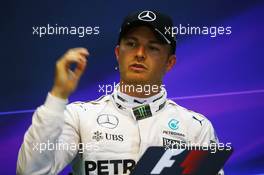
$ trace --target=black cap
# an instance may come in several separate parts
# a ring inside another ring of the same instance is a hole
[[[121,39],[127,31],[133,27],[142,25],[146,25],[152,28],[158,38],[159,39],[165,43],[171,45],[172,49],[172,52],[175,53],[176,45],[176,39],[173,35],[165,29],[170,29],[174,26],[173,25],[172,19],[168,16],[156,11],[144,10],[142,11],[134,12],[125,17],[121,27],[118,42],[119,44]]]

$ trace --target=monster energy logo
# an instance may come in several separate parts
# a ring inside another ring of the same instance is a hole
[[[148,105],[144,105],[133,108],[133,112],[135,117],[136,117],[137,120],[139,120],[153,116],[152,115],[151,110],[149,105],[147,104]]]

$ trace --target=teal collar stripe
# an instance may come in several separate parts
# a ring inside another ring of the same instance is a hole
[[[149,104],[145,104],[147,105],[143,105],[136,107],[132,108],[134,115],[135,116],[137,120],[139,120],[153,116],[152,115],[151,110]]]

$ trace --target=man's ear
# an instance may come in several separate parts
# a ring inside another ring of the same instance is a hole
[[[119,62],[119,54],[120,46],[118,44],[115,48],[115,55],[118,62]]]
[[[174,66],[176,63],[176,55],[174,54],[170,56],[167,61],[166,68],[166,72],[170,71]]]

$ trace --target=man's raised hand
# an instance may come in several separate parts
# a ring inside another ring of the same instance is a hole
[[[60,98],[67,99],[76,88],[77,88],[79,80],[85,69],[87,64],[87,58],[89,54],[88,50],[84,48],[74,48],[69,50],[56,62],[55,77],[53,88],[52,87],[51,94],[53,95]],[[70,69],[72,64],[76,64],[76,67],[74,71]]]

